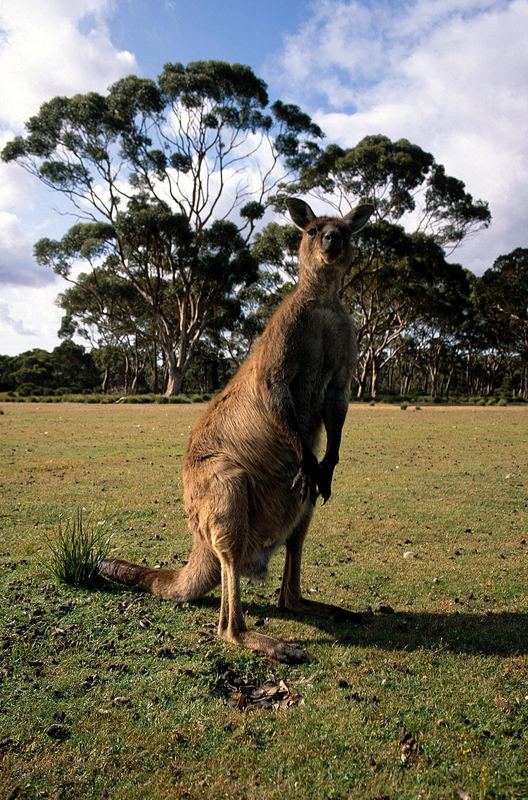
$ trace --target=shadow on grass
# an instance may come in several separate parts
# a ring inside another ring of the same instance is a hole
[[[251,617],[297,620],[314,626],[327,635],[326,642],[337,641],[344,645],[363,647],[377,647],[388,650],[416,650],[421,648],[468,654],[508,656],[528,654],[528,613],[522,612],[473,613],[456,611],[451,613],[408,612],[365,616],[365,624],[327,619],[281,611],[270,600],[270,604],[251,602],[243,603],[244,611]],[[133,587],[125,587],[102,580],[95,590],[114,595],[142,593]],[[192,606],[211,609],[211,622],[216,621],[219,608],[219,597],[208,596],[192,602]],[[299,642],[303,648],[322,641],[320,637],[305,638]],[[247,623],[251,629],[251,618]]]
[[[243,604],[245,612],[253,617],[299,620],[312,625],[327,635],[326,640],[357,647],[376,647],[388,650],[416,650],[421,648],[467,654],[508,656],[528,654],[528,613],[518,612],[476,613],[464,612],[442,613],[412,612],[387,614],[377,614],[365,618],[365,624],[350,623],[282,612],[272,604],[268,605],[251,602]],[[209,596],[198,601],[200,606],[210,607],[213,614],[218,608],[218,600]],[[302,639],[298,644],[308,648],[311,644],[322,642],[320,637]],[[247,626],[252,627],[250,618]],[[265,633],[265,627],[258,630]]]

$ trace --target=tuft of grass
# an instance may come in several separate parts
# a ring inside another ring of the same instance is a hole
[[[46,564],[58,582],[74,586],[92,586],[98,582],[98,570],[100,562],[107,557],[110,551],[110,540],[106,531],[98,531],[93,524],[89,526],[84,522],[82,509],[78,509],[76,516],[73,520],[68,519],[65,524],[60,521],[57,536],[46,543],[50,554]]]

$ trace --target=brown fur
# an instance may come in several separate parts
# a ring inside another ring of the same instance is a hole
[[[350,235],[364,226],[373,209],[362,205],[343,218],[316,217],[304,201],[290,200],[288,206],[294,222],[304,230],[299,255],[300,281],[271,319],[255,349],[223,391],[211,403],[190,435],[184,466],[184,498],[194,544],[187,565],[180,570],[151,569],[113,559],[103,561],[99,570],[105,578],[133,585],[167,599],[185,601],[201,597],[221,582],[222,592],[218,635],[226,640],[262,652],[281,661],[302,661],[306,654],[295,645],[247,630],[240,603],[240,575],[263,577],[270,557],[279,546],[286,545],[286,559],[279,599],[279,608],[331,617],[340,613],[355,619],[359,617],[330,605],[302,598],[300,576],[302,549],[317,495],[330,498],[333,470],[338,461],[341,432],[349,401],[349,388],[357,354],[350,320],[337,294],[351,260]],[[319,465],[315,455],[323,425],[326,430],[326,452]]]

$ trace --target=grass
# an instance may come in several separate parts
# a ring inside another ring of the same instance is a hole
[[[178,607],[118,586],[87,590],[56,584],[42,566],[48,537],[55,532],[60,514],[84,507],[97,530],[106,531],[107,509],[112,511],[114,553],[154,565],[183,564],[189,547],[182,505],[181,464],[188,431],[202,409],[192,405],[105,405],[4,404],[1,419],[0,591],[5,600],[0,609],[0,797],[149,799],[188,798],[341,798],[406,800],[468,797],[519,800],[528,798],[526,766],[528,720],[527,473],[527,409],[520,407],[427,407],[402,414],[398,406],[351,406],[331,501],[316,513],[306,547],[302,580],[307,594],[352,608],[373,608],[370,624],[360,627],[282,615],[274,608],[283,559],[275,557],[267,584],[243,584],[243,604],[250,624],[269,634],[298,641],[314,659],[298,667],[279,665],[216,641],[214,634],[218,609],[218,591],[198,604]],[[225,675],[237,675],[253,684],[282,679],[305,701],[286,709],[240,712],[226,701]]]
[[[79,508],[72,519],[60,520],[57,533],[48,539],[48,555],[44,562],[55,579],[60,583],[78,587],[87,587],[96,585],[100,582],[98,578],[99,563],[110,554],[110,540],[106,531],[99,530],[93,525],[87,525],[83,518],[83,509]],[[106,520],[102,520],[98,523],[104,526]]]

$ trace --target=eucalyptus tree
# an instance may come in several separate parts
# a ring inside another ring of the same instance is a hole
[[[75,280],[75,265],[81,260],[92,270],[99,268],[130,284],[147,305],[167,367],[167,394],[179,392],[196,344],[226,298],[239,287],[253,283],[258,267],[247,245],[278,183],[306,168],[319,151],[316,141],[323,133],[298,107],[277,101],[270,106],[265,83],[246,66],[216,61],[197,61],[187,65],[167,63],[157,81],[131,76],[115,82],[105,95],[93,93],[50,99],[26,124],[26,133],[7,144],[1,154],[4,161],[16,161],[43,183],[66,198],[79,220],[59,241],[44,239],[36,244],[36,259],[69,280]]]
[[[75,333],[88,341],[93,348],[92,353],[102,375],[101,391],[106,392],[109,387],[122,389],[127,393],[136,393],[140,378],[148,362],[156,359],[155,347],[156,337],[149,305],[130,282],[97,265],[91,272],[82,273],[72,286],[59,295],[58,304],[65,312],[59,332],[60,338],[71,338]]]
[[[504,358],[510,365],[511,381],[517,384],[517,391],[524,399],[528,399],[528,249],[519,247],[507,254],[499,256],[491,267],[476,282],[474,295],[476,305],[482,317],[482,322],[485,328],[488,342],[488,348]],[[513,365],[517,366],[517,375],[514,374]]]

